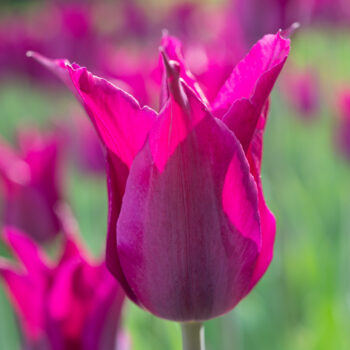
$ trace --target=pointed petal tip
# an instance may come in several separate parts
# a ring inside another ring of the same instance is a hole
[[[168,77],[178,77],[179,79],[180,73],[180,64],[176,61],[169,59],[169,58],[163,47],[161,45],[160,50],[160,52],[162,56],[164,65],[166,69]]]
[[[68,65],[70,65],[70,62],[66,59],[51,59],[37,52],[30,50],[26,52],[26,57],[33,59],[44,66],[52,70],[57,67],[63,68]]]
[[[283,30],[281,28],[279,31],[280,36],[285,39],[290,39],[293,34],[294,36],[294,34],[300,27],[301,26],[299,22],[295,22],[287,28]]]
[[[29,50],[29,51],[26,52],[26,57],[31,58],[42,64],[48,64],[49,60],[44,56],[37,52]]]

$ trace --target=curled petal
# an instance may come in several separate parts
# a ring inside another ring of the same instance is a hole
[[[271,72],[275,67],[279,67],[278,74],[281,69],[288,56],[290,45],[290,40],[282,37],[279,32],[274,35],[266,35],[254,45],[246,57],[237,64],[230,76],[221,89],[212,105],[212,108],[215,115],[222,116],[232,103],[243,98],[250,99],[254,105],[263,105],[267,96],[268,96],[277,77],[275,72],[271,77]]]
[[[276,80],[288,56],[290,43],[289,39],[284,39],[279,32],[275,35],[267,35],[256,44],[245,58],[236,66],[231,75],[221,89],[212,105],[212,110],[215,116],[221,118],[236,135],[246,152],[248,148],[261,113]]]
[[[133,159],[144,143],[148,133],[156,117],[156,112],[147,106],[141,107],[135,98],[107,81],[92,74],[85,69],[75,64],[71,65],[67,60],[49,60],[37,54],[30,54],[38,61],[46,66],[59,76],[68,86],[72,90],[84,107],[101,138],[106,147],[115,154],[130,168]]]
[[[9,246],[13,252],[18,258],[25,268],[29,274],[34,275],[40,276],[48,272],[47,262],[46,261],[47,259],[45,255],[33,241],[26,235],[13,227],[5,227],[3,234],[3,238]]]

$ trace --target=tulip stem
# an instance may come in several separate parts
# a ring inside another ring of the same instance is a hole
[[[204,329],[204,327],[202,323],[196,322],[191,322],[187,323],[181,323],[182,338],[183,350],[205,350]]]

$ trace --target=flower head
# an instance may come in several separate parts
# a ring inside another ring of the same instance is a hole
[[[109,219],[107,246],[107,265],[119,281],[130,298],[136,303],[159,317],[179,321],[206,320],[228,312],[250,291],[265,272],[272,258],[275,229],[275,221],[264,200],[260,175],[260,166],[262,154],[262,139],[268,111],[268,96],[289,54],[289,41],[278,33],[262,38],[235,68],[214,99],[209,103],[195,77],[188,69],[179,49],[177,39],[170,37],[164,38],[161,50],[164,67],[161,110],[157,112],[146,106],[141,106],[136,99],[117,87],[82,68],[65,60],[49,60],[37,54],[33,54],[35,58],[58,74],[73,91],[88,113],[106,148],[108,161]]]

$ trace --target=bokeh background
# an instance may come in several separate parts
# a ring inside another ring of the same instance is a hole
[[[154,87],[142,82],[153,73],[149,67],[158,63],[158,47],[162,29],[166,28],[183,40],[185,53],[194,66],[203,62],[202,51],[189,51],[205,42],[208,48],[215,39],[222,41],[220,48],[211,54],[221,54],[223,50],[229,52],[232,66],[260,36],[285,28],[297,20],[302,26],[292,37],[292,51],[286,66],[271,96],[270,114],[265,139],[262,177],[267,202],[277,218],[277,232],[274,258],[270,268],[253,292],[230,313],[206,324],[206,340],[208,350],[282,350],[348,350],[350,346],[350,162],[346,131],[350,126],[346,98],[350,85],[350,5],[349,1],[246,0],[239,3],[227,1],[188,2],[156,1],[27,1],[1,0],[0,6],[0,137],[14,144],[18,128],[33,127],[43,130],[58,130],[68,140],[64,158],[66,169],[64,193],[73,210],[86,243],[95,256],[103,255],[107,219],[107,197],[104,174],[99,164],[79,164],[81,142],[85,146],[80,124],[71,122],[85,114],[63,85],[36,63],[25,57],[25,52],[31,48],[52,57],[66,57],[105,77],[125,84],[143,101],[156,105]],[[128,302],[123,312],[123,325],[130,335],[133,350],[181,349],[179,325],[154,318]],[[20,334],[17,321],[2,287],[0,287],[0,349],[20,349]],[[1,256],[9,256],[3,243],[0,247]],[[229,29],[220,29],[224,23]]]

